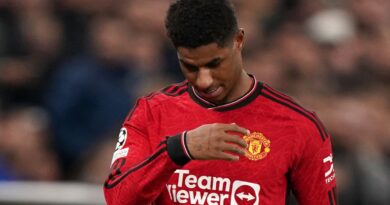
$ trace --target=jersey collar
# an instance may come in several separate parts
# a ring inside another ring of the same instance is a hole
[[[249,75],[252,79],[252,85],[250,90],[242,96],[239,98],[231,102],[220,105],[217,105],[208,101],[197,94],[193,86],[192,85],[188,86],[188,91],[192,99],[198,104],[205,108],[218,111],[225,111],[237,109],[244,106],[248,104],[252,101],[261,93],[262,83],[257,81],[254,75],[249,74]]]

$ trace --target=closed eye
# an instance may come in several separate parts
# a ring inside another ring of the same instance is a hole
[[[193,72],[197,71],[198,69],[198,67],[194,65],[190,64],[180,60],[180,62],[188,71]]]
[[[214,59],[205,65],[206,67],[211,68],[216,68],[221,64],[222,60],[221,58],[217,58],[215,59]]]

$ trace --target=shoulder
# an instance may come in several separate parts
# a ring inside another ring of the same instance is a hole
[[[280,92],[272,88],[268,84],[263,84],[262,92],[261,94],[269,103],[275,109],[282,114],[288,116],[291,120],[295,121],[296,128],[297,128],[306,135],[318,135],[323,142],[329,137],[323,124],[318,117],[315,112],[311,111],[307,109],[302,106],[291,97]]]
[[[188,82],[186,81],[184,81],[182,82],[169,85],[164,88],[157,91],[149,94],[145,96],[145,98],[150,99],[152,99],[158,96],[160,98],[173,98],[181,95],[187,92],[188,86]]]
[[[148,94],[142,97],[144,99],[149,102],[160,101],[170,100],[175,99],[180,96],[187,92],[188,88],[188,83],[187,81],[183,81],[183,82],[173,84],[166,86],[166,87],[156,91]]]
[[[143,119],[144,118],[148,118],[150,119],[155,118],[165,111],[167,110],[171,110],[176,108],[178,104],[183,103],[187,99],[184,94],[188,91],[188,84],[186,80],[180,83],[172,84],[164,88],[150,93],[137,99],[133,107],[130,111],[125,121],[130,121],[130,119],[134,119],[139,117]]]
[[[149,106],[153,107],[165,105],[173,102],[177,102],[183,99],[183,95],[188,92],[188,84],[187,80],[182,82],[173,84],[166,86],[166,87],[148,94],[139,98],[138,101],[148,105]]]

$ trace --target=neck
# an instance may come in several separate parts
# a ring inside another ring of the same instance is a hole
[[[231,96],[231,97],[226,100],[229,102],[231,102],[238,99],[243,96],[252,88],[253,82],[253,78],[248,75],[244,70],[242,70],[240,78],[238,82],[237,82],[239,86],[236,87]]]

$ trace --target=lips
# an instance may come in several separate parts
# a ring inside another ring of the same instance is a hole
[[[214,88],[206,90],[207,91],[198,91],[198,92],[201,96],[201,97],[209,99],[215,98],[217,97],[222,93],[223,89],[220,85],[219,87]]]

